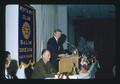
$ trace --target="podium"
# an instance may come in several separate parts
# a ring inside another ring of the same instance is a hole
[[[59,59],[59,63],[58,61],[59,65],[58,64],[59,68],[59,72],[61,73],[66,72],[71,72],[72,70],[73,65],[74,67],[74,63],[78,69],[79,67],[79,58],[81,57],[74,55],[66,55],[68,56],[64,56],[60,58]]]

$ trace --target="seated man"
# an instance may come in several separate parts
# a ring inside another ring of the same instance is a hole
[[[31,78],[38,78],[36,79],[40,78],[44,78],[51,77],[52,76],[53,78],[55,74],[55,70],[52,66],[49,61],[50,61],[51,55],[50,51],[46,49],[45,48],[42,52],[42,59],[39,60],[34,66],[34,70],[33,70]]]

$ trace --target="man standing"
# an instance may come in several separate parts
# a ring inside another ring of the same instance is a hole
[[[60,37],[61,37],[62,31],[59,29],[55,29],[53,35],[53,37],[48,40],[47,45],[47,49],[50,50],[51,54],[51,60],[50,61],[52,65],[56,70],[57,72],[58,70],[58,65],[57,58],[60,50],[60,46],[58,42]]]

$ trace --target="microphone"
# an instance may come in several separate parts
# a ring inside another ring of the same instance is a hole
[[[76,48],[76,46],[67,41],[65,42],[71,46],[71,47]]]
[[[75,45],[71,44],[70,42],[66,41],[68,45],[69,44],[72,48],[74,48],[73,54],[74,53],[76,55],[80,55],[78,54],[78,50]]]

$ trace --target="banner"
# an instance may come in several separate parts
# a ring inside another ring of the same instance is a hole
[[[19,40],[18,38],[19,42],[19,64],[23,63],[25,64],[29,64],[29,62],[31,62],[35,61],[35,34],[34,36],[35,30],[35,9],[28,5],[19,5],[19,34],[18,32],[19,36]]]

